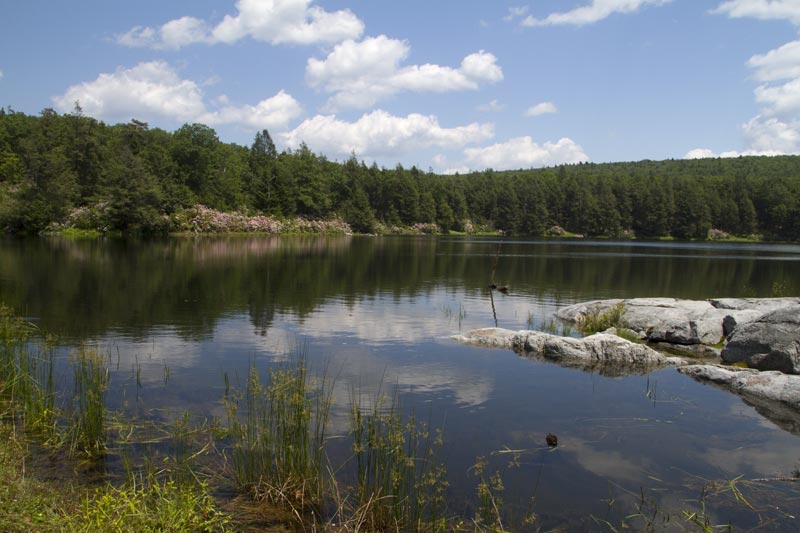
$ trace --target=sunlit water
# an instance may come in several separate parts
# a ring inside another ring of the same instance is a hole
[[[681,518],[680,511],[694,506],[707,482],[788,476],[800,463],[800,438],[778,428],[734,395],[695,382],[670,368],[642,376],[611,379],[524,358],[510,351],[468,347],[452,342],[450,335],[492,325],[515,329],[554,327],[553,312],[561,305],[598,298],[660,296],[688,298],[789,295],[800,294],[800,247],[793,245],[547,241],[453,238],[331,238],[207,237],[141,241],[74,241],[50,239],[0,241],[0,299],[71,347],[88,341],[108,353],[113,368],[110,407],[169,418],[186,410],[205,416],[223,416],[224,376],[243,379],[251,362],[265,369],[302,345],[311,365],[335,378],[331,433],[348,432],[348,405],[354,391],[368,399],[395,386],[404,408],[444,429],[450,512],[472,516],[476,481],[471,467],[480,455],[504,475],[506,508],[520,530],[522,515],[531,510],[542,527],[565,525],[575,530],[608,528],[591,517],[618,525],[645,494],[647,505]],[[767,505],[777,530],[797,530],[797,523],[783,510],[800,507],[795,492],[770,486],[751,495],[769,494]],[[742,528],[757,525],[757,514],[723,496],[707,503],[713,523],[733,521]],[[552,451],[545,444],[546,433],[558,434],[560,447]],[[507,295],[487,290],[490,282],[510,287]]]

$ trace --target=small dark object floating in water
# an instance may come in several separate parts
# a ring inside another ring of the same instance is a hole
[[[502,293],[508,293],[509,290],[507,286],[498,286],[495,284],[490,284],[489,287],[492,290],[496,290]]]
[[[553,447],[557,447],[558,445],[558,440],[557,436],[551,433],[548,433],[546,437],[546,442],[548,446]]]

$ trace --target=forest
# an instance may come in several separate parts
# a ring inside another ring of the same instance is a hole
[[[221,142],[213,129],[203,124],[186,124],[171,133],[140,121],[111,125],[84,115],[77,103],[72,113],[60,114],[49,108],[35,116],[0,108],[0,230],[14,234],[37,234],[69,221],[78,228],[110,232],[153,234],[175,231],[175,215],[199,205],[218,211],[273,217],[278,220],[298,217],[307,220],[344,220],[355,232],[370,233],[415,227],[438,232],[499,231],[507,235],[549,235],[557,228],[588,237],[706,239],[712,234],[785,241],[800,241],[800,156],[750,157],[568,165],[511,171],[486,170],[467,174],[441,175],[411,167],[382,168],[359,161],[356,153],[344,162],[332,161],[302,145],[297,149],[278,152],[268,130],[256,133],[250,147]]]

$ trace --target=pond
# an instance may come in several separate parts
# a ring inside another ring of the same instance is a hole
[[[456,237],[230,237],[177,237],[160,240],[70,240],[64,239],[0,240],[0,299],[45,331],[55,333],[64,349],[89,343],[108,353],[112,366],[109,408],[169,420],[188,410],[201,416],[223,418],[225,381],[245,378],[250,363],[266,369],[300,347],[313,370],[325,368],[333,380],[334,404],[329,422],[331,435],[347,434],[352,396],[374,399],[380,392],[394,390],[403,407],[443,431],[442,457],[448,472],[447,512],[472,517],[476,504],[476,462],[480,456],[503,478],[503,515],[512,530],[560,527],[576,531],[617,527],[638,512],[663,528],[689,527],[692,512],[706,511],[693,520],[751,528],[761,524],[776,530],[798,529],[793,510],[800,509],[797,484],[755,480],[790,477],[800,466],[800,437],[778,428],[735,395],[697,383],[669,368],[641,376],[610,378],[528,359],[509,351],[463,346],[449,336],[493,325],[513,329],[560,329],[552,314],[560,306],[592,299],[658,296],[692,299],[800,294],[800,245],[504,239]],[[347,445],[331,444],[332,461],[347,455]],[[544,440],[548,432],[558,435],[559,447],[549,449]],[[507,294],[487,290],[491,282],[508,287]]]

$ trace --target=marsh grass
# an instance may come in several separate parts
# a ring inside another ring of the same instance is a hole
[[[245,389],[234,394],[226,393],[226,399],[232,443],[231,450],[234,478],[237,485],[259,498],[285,502],[300,510],[315,510],[322,502],[326,491],[328,467],[324,449],[326,427],[331,401],[330,389],[324,374],[317,382],[310,380],[303,353],[278,368],[270,370],[268,383],[264,384],[255,365],[251,364]]]
[[[623,302],[618,304],[606,310],[598,308],[594,308],[580,318],[577,323],[578,330],[585,335],[601,332],[613,327],[619,328],[624,327],[622,317],[625,311]]]
[[[180,484],[173,480],[142,477],[120,487],[106,486],[87,495],[79,512],[68,517],[68,530],[78,532],[114,531],[119,532],[206,532],[225,531],[230,518],[219,510],[206,484]]]
[[[85,347],[80,348],[72,361],[72,365],[74,381],[73,414],[71,445],[71,450],[91,458],[101,456],[106,450],[105,420],[106,416],[105,395],[109,385],[109,370],[104,357],[97,350]]]
[[[439,452],[443,444],[442,430],[432,432],[428,424],[417,420],[413,415],[404,418],[396,397],[385,407],[386,399],[379,395],[372,409],[365,409],[358,400],[351,399],[351,428],[353,457],[356,471],[356,483],[354,497],[353,521],[358,531],[435,531],[443,529],[445,524],[444,505],[447,485],[445,468],[439,459]]]
[[[18,417],[26,431],[39,433],[49,440],[54,437],[56,416],[54,387],[52,337],[34,338],[36,328],[17,315],[8,307],[0,304],[0,400],[6,413],[15,423]]]

